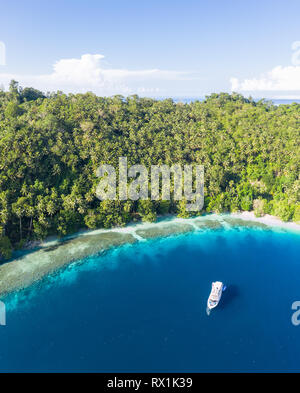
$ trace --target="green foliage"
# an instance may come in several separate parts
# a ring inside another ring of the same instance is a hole
[[[5,110],[5,116],[9,118],[14,118],[18,116],[22,113],[22,110],[20,106],[15,102],[9,102]]]
[[[297,204],[295,207],[294,213],[293,220],[294,221],[298,223],[300,223],[300,204]]]
[[[160,200],[162,201],[158,201],[158,203],[157,210],[159,214],[164,215],[168,214],[171,210],[172,206],[171,207],[171,202],[167,200]]]
[[[178,217],[183,218],[189,218],[191,216],[190,212],[186,209],[187,201],[184,199],[183,199],[179,201],[177,205],[177,213]]]
[[[261,217],[268,212],[268,201],[265,199],[260,198],[253,201],[253,203],[254,213],[256,217]]]
[[[282,220],[284,221],[288,221],[291,220],[294,215],[295,207],[296,206],[291,205],[285,200],[274,200],[276,201],[272,201],[272,214],[273,214],[278,217]]]
[[[101,163],[110,164],[117,168],[119,157],[128,157],[128,165],[143,164],[149,168],[153,165],[194,164],[205,165],[205,211],[214,212],[254,210],[257,215],[274,214],[285,220],[300,221],[299,201],[300,189],[300,122],[299,117],[300,105],[282,105],[277,107],[265,101],[257,103],[238,94],[213,94],[204,101],[187,104],[175,103],[170,99],[160,101],[147,98],[117,96],[108,98],[98,97],[92,93],[66,95],[60,92],[45,95],[32,88],[22,89],[16,81],[12,81],[9,92],[0,91],[0,223],[5,234],[2,238],[1,255],[8,255],[9,243],[14,247],[21,241],[57,234],[62,236],[84,227],[95,228],[120,226],[134,220],[154,221],[158,215],[170,213],[189,218],[190,214],[186,209],[186,201],[99,201],[94,194],[98,181],[95,172]]]
[[[3,259],[8,259],[11,257],[12,253],[12,246],[10,240],[7,236],[0,236],[0,260]]]
[[[152,201],[148,199],[149,200],[139,200],[138,202],[138,206],[137,211],[142,219],[142,221],[150,222],[154,222],[156,219],[157,218],[155,210],[155,206]]]
[[[22,90],[20,94],[20,98],[21,102],[32,101],[36,100],[40,98],[46,98],[44,94],[40,91],[32,88],[26,88]]]

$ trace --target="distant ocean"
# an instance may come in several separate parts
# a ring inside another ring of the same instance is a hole
[[[290,105],[294,103],[296,103],[300,104],[300,99],[266,99],[266,101],[272,101],[274,105]],[[174,102],[179,102],[188,103],[196,101],[200,101],[201,102],[205,100],[205,98],[191,98],[185,97],[181,98],[179,97],[175,97],[177,98],[173,98]],[[261,99],[255,99],[254,101],[258,102]]]
[[[289,99],[274,99],[270,100],[275,104],[273,105],[289,105],[295,103],[296,103],[300,104],[300,99],[297,100],[293,99],[295,100]]]
[[[205,230],[178,236],[144,241],[116,248],[103,255],[92,256],[86,260],[75,263],[26,290],[11,295],[5,299],[7,306],[7,326],[0,326],[0,372],[14,372],[45,371],[160,372],[300,371],[300,328],[292,324],[292,303],[300,299],[300,234],[280,230],[271,230],[236,227],[227,229]],[[207,316],[205,311],[207,298],[214,280],[220,280],[227,284],[227,288],[217,309]]]

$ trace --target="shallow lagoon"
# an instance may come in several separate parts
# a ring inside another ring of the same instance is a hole
[[[124,245],[75,262],[28,288],[4,298],[7,305],[7,326],[0,326],[0,371],[250,371],[300,371],[300,328],[292,325],[292,303],[300,299],[300,235],[292,232],[247,226],[227,226],[223,224],[195,232],[187,231],[182,234],[165,238],[153,238],[153,230],[147,240]],[[223,280],[228,287],[218,308],[208,317],[205,311],[207,298],[212,280]]]

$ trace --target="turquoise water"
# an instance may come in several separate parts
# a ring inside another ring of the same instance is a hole
[[[7,298],[7,326],[0,326],[0,371],[65,371],[142,372],[259,371],[300,371],[300,327],[292,325],[292,303],[300,299],[300,234],[253,229],[236,228],[231,230],[205,231],[165,239],[151,240],[121,247],[101,256],[94,256],[74,264],[54,276],[48,277],[37,285]],[[213,280],[221,280],[227,284],[227,288],[217,309],[208,317],[205,312],[207,298]]]

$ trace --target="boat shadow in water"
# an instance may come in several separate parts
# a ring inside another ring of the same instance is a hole
[[[221,301],[220,302],[217,308],[222,309],[226,308],[229,305],[239,296],[239,291],[238,286],[234,285],[228,285],[227,284],[226,289],[222,295]]]

